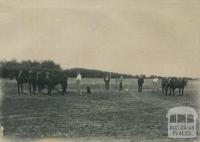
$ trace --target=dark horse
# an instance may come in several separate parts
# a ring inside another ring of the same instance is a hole
[[[168,89],[167,86],[168,81],[167,78],[163,78],[161,79],[162,93],[163,95],[166,94],[167,91],[166,88]]]
[[[178,89],[179,89],[179,95],[183,95],[184,89],[187,85],[187,80],[183,78],[180,78],[178,79],[174,77],[172,78],[163,78],[161,82],[162,86],[162,90],[163,94],[167,95],[168,93],[168,89],[169,91],[170,96],[173,92],[173,95],[175,95],[175,90]]]
[[[170,90],[170,96],[172,91],[171,89],[170,89],[172,84],[172,80],[169,78],[163,78],[161,79],[162,91],[163,95],[167,95],[168,94],[168,90]]]
[[[31,93],[35,94],[36,93],[37,81],[37,72],[35,71],[31,71],[30,69],[29,74],[29,79],[28,77],[29,83],[29,89],[30,95]]]
[[[32,92],[30,91],[31,89],[31,84],[29,72],[25,70],[14,70],[13,75],[12,73],[11,79],[15,78],[17,82],[17,85],[18,93],[23,93],[24,87],[23,88],[24,83],[28,83],[29,87],[29,91]]]
[[[67,76],[63,73],[60,71],[54,71],[50,72],[46,71],[40,71],[42,72],[37,72],[36,79],[38,90],[39,94],[44,88],[47,88],[48,92],[48,95],[51,95],[52,91],[57,85],[61,85],[62,90],[62,94],[66,94],[67,92]]]
[[[184,89],[187,85],[187,80],[183,78],[177,78],[179,79],[175,78],[174,81],[174,86],[172,86],[173,92],[175,96],[175,90],[178,89],[179,89],[179,95],[183,95],[184,91]]]

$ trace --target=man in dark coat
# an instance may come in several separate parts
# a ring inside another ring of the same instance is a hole
[[[142,92],[144,80],[142,76],[141,75],[138,79],[138,92]]]
[[[122,91],[123,89],[123,76],[121,76],[119,80],[119,90]]]
[[[63,95],[67,94],[67,90],[68,80],[67,76],[64,76],[61,82],[61,84],[63,92],[62,91]]]

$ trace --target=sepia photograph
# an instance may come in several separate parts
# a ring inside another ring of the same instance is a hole
[[[0,0],[0,142],[200,142],[200,48],[200,0],[194,0]]]

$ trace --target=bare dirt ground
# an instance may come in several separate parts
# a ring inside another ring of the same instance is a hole
[[[136,80],[125,80],[125,88],[129,89],[121,92],[115,89],[115,81],[112,81],[111,90],[106,91],[104,88],[103,80],[99,79],[84,79],[82,83],[83,92],[81,96],[77,94],[75,88],[75,83],[72,78],[69,82],[69,86],[68,95],[62,96],[59,92],[55,91],[53,96],[44,95],[39,95],[31,96],[27,93],[23,94],[17,94],[16,85],[16,81],[3,80],[1,85],[2,89],[1,115],[0,120],[5,129],[4,133],[5,137],[18,138],[37,140],[40,138],[45,142],[45,138],[53,138],[53,142],[58,140],[63,141],[98,141],[151,141],[184,141],[180,140],[168,139],[167,134],[167,121],[166,116],[168,109],[177,106],[189,106],[195,108],[199,113],[200,111],[198,92],[199,81],[190,81],[185,91],[184,96],[161,96],[161,94],[153,93],[151,89],[152,87],[151,80],[145,80],[144,90],[142,93],[138,93]],[[86,94],[86,86],[90,86],[92,90],[92,94]],[[187,141],[198,141],[199,137],[196,139],[184,140]],[[199,135],[199,126],[197,129],[197,134]],[[63,140],[63,138],[67,138],[69,140]]]

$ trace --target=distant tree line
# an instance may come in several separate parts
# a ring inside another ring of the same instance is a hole
[[[125,78],[137,78],[140,76],[138,75],[134,75],[124,74],[112,72],[103,71],[91,69],[78,68],[68,69],[63,70],[60,65],[51,60],[39,61],[34,60],[34,61],[29,60],[25,60],[20,62],[15,60],[10,60],[12,61],[0,61],[0,77],[3,78],[8,78],[13,71],[18,70],[23,70],[42,71],[47,71],[56,73],[57,72],[61,72],[61,71],[69,77],[76,77],[78,72],[81,73],[82,76],[86,78],[104,78],[106,74],[109,74],[111,78],[118,78],[121,76],[123,76]],[[152,76],[140,75],[144,78],[152,79],[157,77],[161,77],[162,76],[150,75]],[[192,78],[187,78],[190,79]]]
[[[136,78],[136,76],[125,74],[123,74],[112,72],[103,71],[90,69],[76,68],[72,68],[74,69],[68,69],[63,71],[67,74],[68,74],[69,77],[75,77],[77,74],[78,71],[83,77],[88,78],[104,78],[107,74],[112,78],[119,78],[122,74],[124,78]]]
[[[63,70],[60,65],[55,63],[54,61],[48,60],[42,61],[40,62],[35,60],[33,61],[29,60],[25,60],[20,62],[15,60],[10,60],[12,61],[0,61],[0,77],[3,78],[9,78],[10,75],[13,71],[18,70],[25,70],[40,71],[59,72],[61,71],[69,77],[76,77],[78,72],[81,73],[82,76],[88,78],[103,78],[107,74],[111,75],[111,78],[119,78],[122,74],[124,78],[135,78],[139,76],[127,75],[129,74],[123,74],[111,72],[102,71],[98,70],[88,69],[79,68],[67,69]]]
[[[36,61],[26,60],[19,62],[15,60],[10,60],[12,61],[0,61],[0,77],[5,78],[11,77],[10,76],[10,75],[13,71],[18,70],[18,71],[20,70],[24,70],[41,71],[60,71],[62,70],[59,64],[54,63],[54,62],[49,60],[41,61],[42,62]]]

